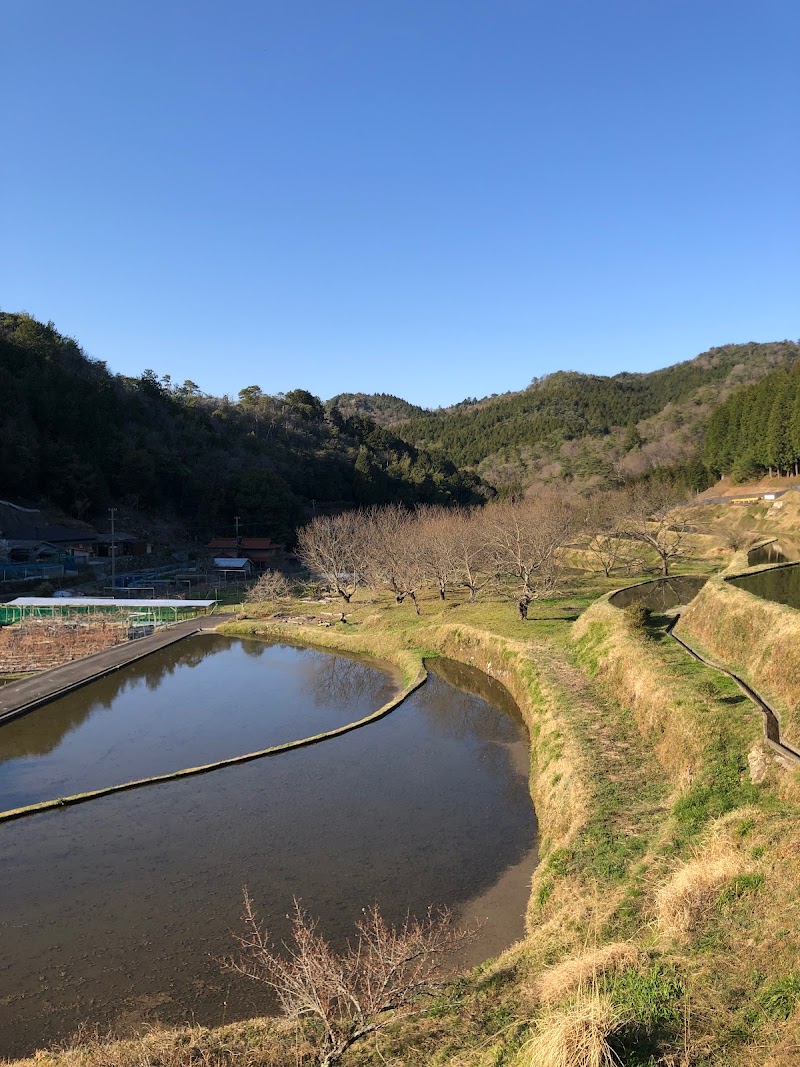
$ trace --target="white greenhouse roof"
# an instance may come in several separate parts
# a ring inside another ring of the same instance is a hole
[[[222,557],[218,558],[214,558],[214,563],[217,568],[222,569],[241,569],[250,565],[250,560],[247,558],[227,558]]]
[[[19,597],[10,602],[5,606],[36,607],[74,607],[163,608],[208,608],[218,602],[214,600],[127,599],[76,597],[47,598],[32,597]]]

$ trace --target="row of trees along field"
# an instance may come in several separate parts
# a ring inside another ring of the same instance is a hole
[[[741,389],[734,393],[712,414],[707,428],[704,453],[706,466],[719,475],[730,474],[735,481],[742,482],[758,477],[766,472],[797,475],[800,470],[800,359],[792,367],[775,371],[756,384]]]
[[[499,501],[480,508],[425,507],[410,511],[396,505],[318,517],[298,532],[298,553],[305,566],[347,604],[361,587],[389,590],[399,604],[409,599],[419,615],[421,592],[432,587],[443,601],[455,589],[467,591],[471,602],[483,594],[515,602],[521,620],[527,619],[531,602],[554,595],[568,572],[571,556],[579,556],[584,567],[608,575],[615,571],[641,569],[648,557],[657,559],[665,576],[672,562],[685,551],[687,524],[681,506],[681,494],[671,486],[643,484],[629,490],[599,494],[579,504],[551,491],[521,502]],[[270,587],[268,579],[264,586],[265,599]]]

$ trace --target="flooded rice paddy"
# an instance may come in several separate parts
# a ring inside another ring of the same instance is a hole
[[[123,1034],[147,1021],[216,1023],[268,1011],[273,1007],[243,980],[222,972],[217,960],[231,950],[245,883],[278,941],[287,934],[286,914],[296,894],[334,942],[342,943],[361,907],[376,901],[392,922],[436,904],[448,904],[470,919],[486,919],[469,962],[495,954],[523,934],[523,918],[535,861],[535,821],[528,788],[529,752],[524,726],[506,690],[475,670],[436,659],[428,682],[387,718],[331,741],[199,777],[161,784],[0,825],[0,1056],[19,1055],[70,1035],[83,1021]],[[396,691],[397,679],[365,661],[277,644],[207,635],[180,643],[0,728],[0,794],[3,808],[222,758],[341,725],[376,709]]]
[[[730,579],[731,584],[766,599],[795,608],[800,610],[800,566],[795,565],[779,566],[747,575]]]
[[[637,603],[654,612],[659,612],[686,604],[694,598],[707,581],[707,576],[689,575],[677,575],[650,581],[618,591],[609,598],[612,605],[624,609]]]

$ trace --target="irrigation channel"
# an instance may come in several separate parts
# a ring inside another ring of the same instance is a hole
[[[70,1035],[83,1021],[124,1034],[147,1021],[216,1023],[268,1012],[272,1006],[254,985],[222,972],[217,960],[231,951],[246,883],[277,942],[287,935],[286,914],[297,894],[334,943],[343,943],[362,907],[376,901],[391,922],[445,903],[467,920],[486,920],[465,964],[492,956],[521,936],[536,856],[536,825],[529,792],[529,744],[522,720],[506,689],[479,672],[448,660],[433,660],[427,680],[391,713],[363,728],[280,755],[0,823],[0,932],[0,1057],[21,1055]],[[192,766],[336,729],[389,703],[400,683],[395,674],[368,661],[260,640],[208,634],[185,639],[0,727],[0,808],[6,809]]]

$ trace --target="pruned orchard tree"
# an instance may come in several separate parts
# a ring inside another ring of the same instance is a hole
[[[520,620],[527,620],[531,602],[552,595],[558,586],[563,568],[558,552],[566,543],[574,529],[575,513],[573,508],[556,493],[539,496],[519,503],[502,503],[486,507],[485,515],[496,572],[502,581],[501,585],[516,602]]]
[[[284,1014],[292,1020],[313,1019],[319,1026],[318,1064],[322,1067],[333,1067],[353,1044],[402,1018],[419,1013],[424,1008],[420,998],[433,992],[442,979],[443,956],[456,946],[474,935],[471,931],[455,926],[450,911],[430,909],[423,920],[409,917],[398,927],[387,925],[376,905],[364,910],[355,924],[356,937],[340,954],[318,932],[318,921],[309,917],[296,899],[291,920],[291,940],[280,953],[271,943],[268,932],[260,922],[246,887],[244,891],[243,932],[236,936],[239,948],[237,955],[223,962],[224,967],[259,983],[276,994]]]
[[[593,494],[587,503],[583,516],[583,534],[581,540],[587,553],[606,577],[610,577],[613,569],[631,564],[634,556],[633,543],[625,527],[630,506],[630,495],[617,490]]]
[[[397,604],[402,604],[407,597],[411,598],[418,614],[419,610],[417,595],[424,581],[424,572],[420,553],[413,534],[417,531],[418,518],[397,504],[373,508],[368,514],[367,553],[367,583],[374,588],[387,588],[393,593]]]
[[[425,578],[436,586],[440,599],[445,601],[447,588],[456,581],[458,572],[458,558],[455,549],[457,529],[463,520],[460,514],[440,506],[428,506],[417,509],[417,550]]]
[[[685,553],[687,537],[689,531],[685,501],[685,490],[678,486],[655,484],[634,486],[628,493],[628,512],[624,526],[625,536],[652,549],[658,557],[663,576],[669,576],[671,562]]]
[[[480,593],[494,582],[496,578],[495,560],[492,550],[491,527],[485,520],[485,512],[480,509],[461,508],[455,514],[451,532],[453,557],[456,565],[459,583],[469,591],[469,601],[472,603],[476,601]]]
[[[308,569],[322,577],[331,589],[348,604],[358,587],[367,581],[367,542],[370,523],[367,515],[359,511],[350,511],[334,516],[318,516],[298,532],[298,556]]]

